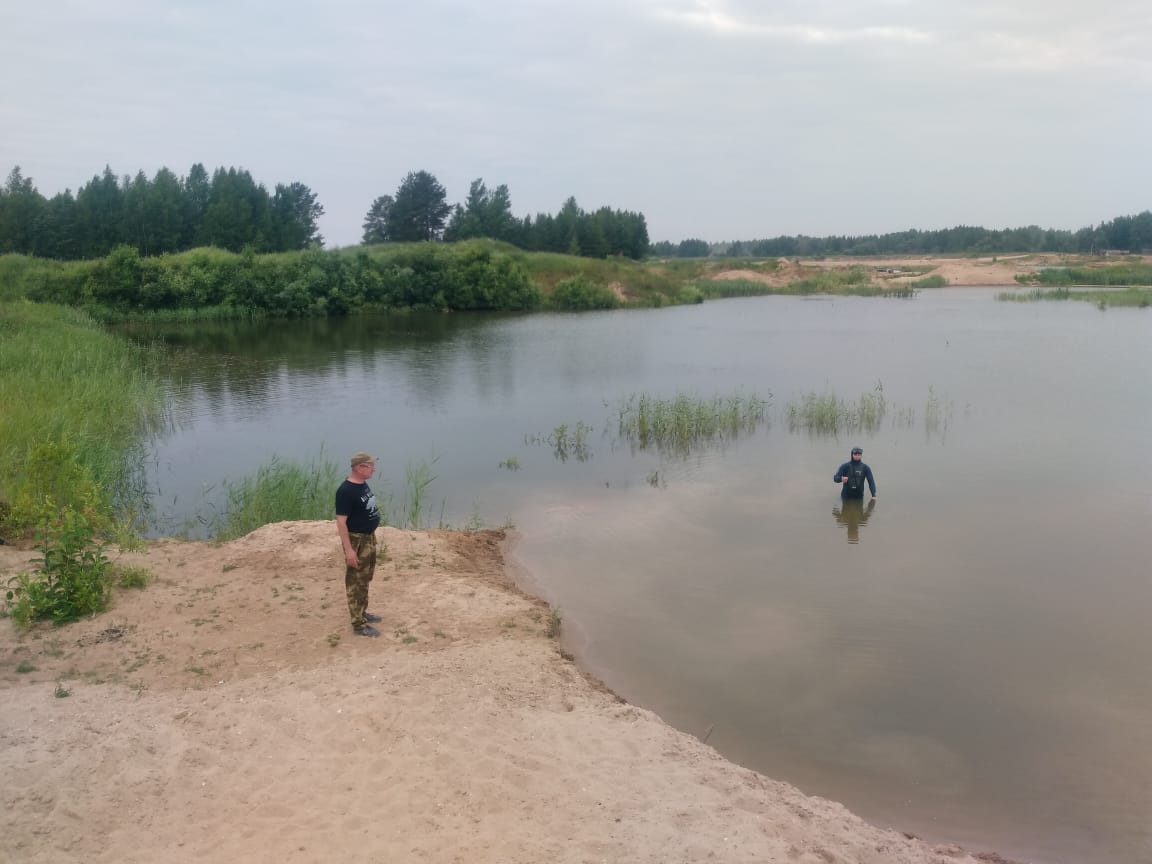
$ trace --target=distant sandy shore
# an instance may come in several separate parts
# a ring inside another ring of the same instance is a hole
[[[920,256],[836,257],[822,259],[781,259],[781,266],[770,274],[737,268],[725,271],[711,278],[724,279],[744,279],[782,286],[805,278],[821,270],[861,267],[871,270],[871,281],[876,284],[889,284],[894,287],[931,276],[940,276],[951,286],[999,286],[1022,287],[1015,277],[1032,273],[1042,267],[1076,266],[1098,267],[1123,263],[1148,262],[1152,257],[1136,255],[1112,258],[1051,254],[1015,254],[980,257]]]
[[[307,522],[270,525],[221,546],[165,540],[123,558],[150,567],[156,582],[144,590],[119,591],[109,613],[64,627],[38,626],[25,633],[0,620],[0,860],[7,862],[139,862],[458,862],[462,864],[570,862],[788,862],[792,864],[973,864],[1004,859],[925,842],[863,822],[843,807],[732,764],[695,738],[672,728],[648,711],[625,703],[583,674],[548,635],[549,607],[517,589],[506,573],[502,532],[380,531],[390,551],[371,590],[371,607],[384,618],[378,640],[352,636],[343,595],[342,561],[333,523]],[[0,546],[0,580],[25,567],[31,553]]]

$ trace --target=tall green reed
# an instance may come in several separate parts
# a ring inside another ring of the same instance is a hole
[[[438,478],[431,470],[438,458],[434,456],[433,460],[407,464],[405,471],[405,489],[398,510],[402,515],[402,520],[397,527],[420,528],[425,526],[428,487]],[[441,524],[443,524],[443,514],[441,514]]]
[[[785,410],[790,431],[806,431],[818,434],[834,435],[843,432],[874,432],[879,428],[889,407],[884,395],[882,382],[871,392],[865,393],[856,401],[851,402],[839,398],[833,393],[828,392],[820,394],[813,391],[802,395],[799,400],[790,403]]]
[[[592,452],[587,439],[594,428],[581,420],[570,426],[565,423],[557,425],[548,435],[525,435],[525,443],[550,446],[556,459],[563,462],[572,457],[583,463],[592,457]]]
[[[92,477],[110,508],[131,522],[147,509],[143,468],[144,446],[149,436],[165,426],[162,391],[147,347],[130,343],[103,330],[90,317],[77,310],[20,301],[0,304],[0,415],[0,500],[14,501],[28,482],[28,461],[39,446],[63,446]],[[55,503],[63,507],[71,503],[63,498]]]
[[[680,394],[671,398],[661,398],[645,394],[634,394],[621,401],[617,409],[617,427],[619,435],[638,449],[686,455],[699,446],[720,439],[733,439],[744,433],[750,433],[767,421],[767,408],[771,399],[762,399],[754,394],[736,394],[706,398]]]
[[[334,519],[334,492],[344,476],[339,466],[321,453],[319,457],[306,463],[284,460],[274,456],[269,462],[258,467],[255,472],[242,478],[222,482],[227,498],[222,506],[210,508],[210,515],[198,517],[206,534],[221,542],[243,536],[265,525],[283,521],[313,521]],[[432,471],[437,458],[408,464],[405,469],[405,485],[398,500],[381,492],[389,481],[379,476],[371,483],[381,510],[381,524],[416,529],[431,527],[432,512],[428,496],[428,489],[438,477]],[[439,526],[444,526],[442,502]]]
[[[333,519],[334,495],[341,476],[339,466],[322,455],[309,463],[285,461],[274,456],[269,463],[259,466],[254,474],[237,480],[223,482],[228,497],[223,511],[209,522],[209,531],[217,540],[230,540],[244,535],[264,525],[284,521]]]
[[[1035,288],[1025,292],[1002,292],[997,295],[998,300],[1010,302],[1027,302],[1047,300],[1077,300],[1093,302],[1102,309],[1112,306],[1146,308],[1152,305],[1152,291],[1146,288],[1134,287],[1118,290],[1102,290],[1096,289],[1076,290],[1065,287],[1048,289]]]

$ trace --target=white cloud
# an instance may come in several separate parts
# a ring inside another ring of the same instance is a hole
[[[690,6],[679,8],[657,8],[653,10],[655,16],[693,28],[725,36],[732,36],[809,45],[833,45],[854,42],[874,42],[878,41],[917,44],[928,44],[936,40],[932,33],[910,27],[884,24],[844,28],[802,23],[770,23],[730,10],[729,5],[721,0],[700,0]]]
[[[809,3],[781,2],[769,4],[723,0],[636,0],[654,20],[670,23],[719,39],[739,38],[814,47],[842,45],[932,47],[936,62],[962,62],[969,66],[1054,72],[1088,70],[1134,75],[1147,83],[1152,67],[1147,48],[1147,38],[1152,31],[1152,4],[1114,0],[1096,4],[1023,0],[1007,3],[978,1],[945,6],[916,0],[826,0]]]

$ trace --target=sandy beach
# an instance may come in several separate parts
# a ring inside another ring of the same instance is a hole
[[[380,639],[356,637],[348,626],[340,549],[332,522],[276,523],[223,546],[164,539],[118,560],[151,569],[155,581],[145,589],[119,589],[109,612],[60,628],[40,624],[24,632],[0,620],[0,862],[526,862],[797,862],[801,864],[961,864],[1006,860],[994,854],[926,843],[892,828],[869,825],[841,806],[738,766],[643,708],[626,704],[584,673],[550,633],[551,609],[513,584],[505,558],[509,539],[500,531],[379,531],[389,551],[372,586],[370,607],[383,617]],[[34,553],[0,546],[0,579],[24,569]]]
[[[782,286],[818,275],[820,271],[862,268],[869,270],[870,283],[895,289],[933,275],[943,278],[948,286],[993,286],[1025,289],[1016,276],[1027,277],[1046,267],[1080,267],[1099,268],[1125,263],[1146,263],[1152,256],[1131,255],[1109,257],[1048,253],[1020,253],[1016,254],[977,256],[917,256],[831,257],[819,259],[781,259],[776,270],[772,272],[745,269],[738,266],[716,274],[712,278],[763,282],[775,286]]]

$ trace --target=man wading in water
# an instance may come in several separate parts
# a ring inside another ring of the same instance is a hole
[[[863,499],[865,482],[868,486],[872,499],[877,498],[876,486],[872,472],[869,466],[862,462],[862,448],[856,446],[851,450],[850,461],[841,465],[834,476],[834,482],[842,484],[841,497],[845,499]]]

